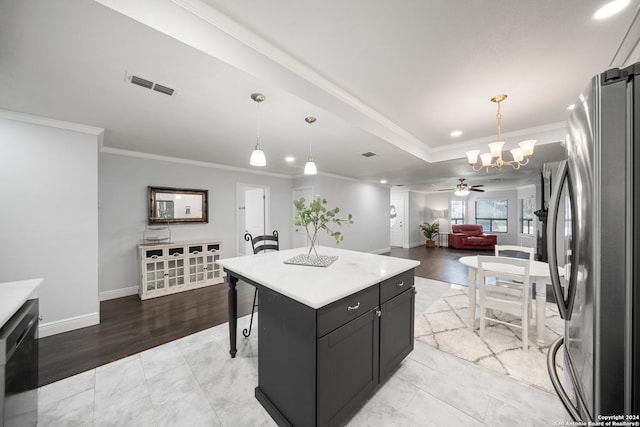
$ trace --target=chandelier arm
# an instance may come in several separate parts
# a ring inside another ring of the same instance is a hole
[[[476,169],[475,164],[471,164],[472,169],[476,172],[480,171],[484,167],[481,163],[478,169]],[[488,172],[488,167],[487,170]]]

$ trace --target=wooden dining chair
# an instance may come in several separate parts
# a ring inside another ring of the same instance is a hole
[[[246,242],[251,242],[253,253],[256,254],[269,251],[279,251],[279,239],[277,230],[275,229],[271,235],[261,235],[253,237],[249,232],[245,233],[244,238]],[[249,337],[251,333],[254,314],[255,310],[259,303],[257,287],[254,292],[253,304],[252,309],[249,328],[245,328],[242,332],[244,337]]]
[[[528,350],[528,332],[531,302],[530,277],[530,260],[506,257],[486,256],[478,255],[478,259],[480,319],[480,337],[484,339],[486,322],[490,321],[522,329],[522,341],[524,350]],[[495,318],[490,316],[494,311],[498,311],[520,317],[521,321],[520,325]]]

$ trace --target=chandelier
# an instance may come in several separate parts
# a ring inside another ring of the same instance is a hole
[[[483,167],[489,172],[489,168],[496,168],[500,169],[504,166],[509,165],[516,169],[529,163],[529,160],[532,155],[536,140],[527,140],[519,143],[519,148],[515,148],[510,150],[513,160],[509,161],[503,160],[502,155],[502,148],[505,142],[501,140],[501,120],[500,103],[508,97],[505,93],[491,97],[491,101],[498,104],[496,114],[498,134],[497,141],[488,144],[490,151],[489,153],[480,154],[480,150],[472,150],[466,152],[468,160],[474,171],[480,171]],[[478,155],[482,161],[476,170],[476,165],[478,162]]]

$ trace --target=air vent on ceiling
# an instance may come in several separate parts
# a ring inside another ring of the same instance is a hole
[[[134,84],[147,88],[147,89],[151,89],[154,83],[150,81],[139,77],[137,76],[131,76],[130,80],[132,84]]]
[[[154,90],[158,92],[163,93],[170,96],[173,95],[174,91],[174,89],[158,84],[155,84],[153,88],[153,90]]]
[[[368,157],[366,158],[375,156],[378,154],[371,152],[366,152],[361,154],[363,155],[361,156]]]
[[[175,94],[175,89],[154,82],[134,75],[128,75],[128,80],[133,84],[143,87],[147,89],[153,90],[166,95],[171,96]]]

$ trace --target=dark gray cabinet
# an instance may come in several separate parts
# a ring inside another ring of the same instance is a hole
[[[384,382],[395,370],[401,362],[414,348],[414,319],[415,315],[414,269],[383,281],[380,285],[381,322],[380,331],[380,383]]]
[[[261,298],[259,316],[259,383],[256,389],[256,397],[279,425],[308,426],[335,426],[344,424],[394,371],[413,348],[414,318],[414,269],[316,310],[258,284]]]
[[[317,370],[318,374],[317,393],[317,426],[334,426],[349,418],[373,393],[378,384],[378,378],[379,318],[376,310],[370,310],[364,314],[323,337],[318,339],[317,356]]]

